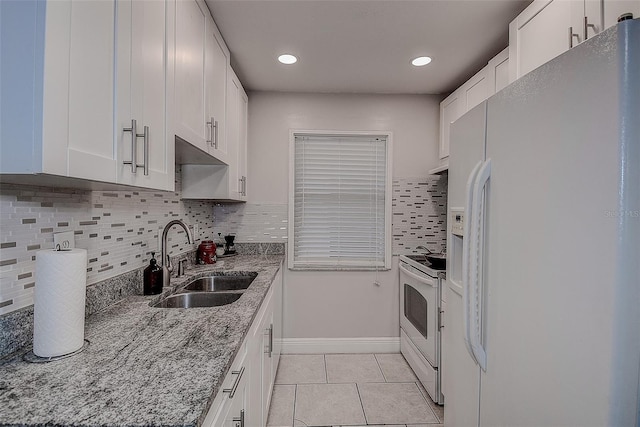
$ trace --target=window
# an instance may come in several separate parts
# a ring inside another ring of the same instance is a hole
[[[387,133],[379,134],[351,133],[315,133],[292,131],[291,136],[290,201],[289,208],[289,266],[294,269],[389,269],[391,261],[391,188],[390,153],[391,135]]]

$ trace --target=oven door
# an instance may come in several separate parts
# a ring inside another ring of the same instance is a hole
[[[438,301],[438,278],[433,278],[406,264],[400,262],[400,326],[407,336],[420,352],[435,369],[438,365],[437,355]]]

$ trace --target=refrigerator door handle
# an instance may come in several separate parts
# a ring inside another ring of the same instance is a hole
[[[491,175],[491,159],[487,159],[478,172],[473,186],[471,218],[470,225],[471,231],[470,238],[469,265],[469,289],[470,297],[469,301],[470,344],[476,360],[481,368],[486,372],[486,364],[487,358],[485,349],[482,346],[482,336],[481,325],[483,305],[481,291],[480,264],[482,260],[481,236],[483,227],[483,191]]]
[[[466,348],[474,362],[478,363],[476,357],[472,348],[470,318],[471,318],[470,307],[469,269],[470,251],[470,230],[471,218],[473,210],[473,188],[479,171],[483,163],[480,160],[473,169],[468,178],[466,188],[466,210],[465,215],[467,219],[463,224],[463,232],[464,236],[463,241],[462,258],[462,276],[463,298],[463,310],[464,340]]]

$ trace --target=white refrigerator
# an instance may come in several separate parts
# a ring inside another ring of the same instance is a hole
[[[449,170],[449,192],[447,300],[444,328],[444,365],[445,425],[460,427],[481,426],[639,426],[640,412],[640,20],[627,20],[607,30],[526,75],[463,116],[452,125]]]

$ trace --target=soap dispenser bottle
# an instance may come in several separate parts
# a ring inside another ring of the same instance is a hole
[[[163,271],[161,266],[157,265],[157,261],[154,256],[155,256],[155,252],[151,252],[152,256],[149,266],[146,267],[143,274],[143,285],[144,289],[143,291],[144,295],[154,295],[162,293],[163,283]]]

